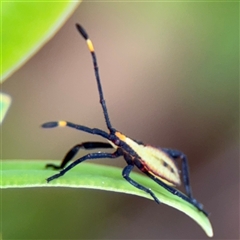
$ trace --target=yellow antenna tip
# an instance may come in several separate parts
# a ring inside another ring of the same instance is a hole
[[[59,121],[58,124],[59,127],[65,127],[67,124],[67,122],[65,121]]]
[[[86,40],[89,50],[92,52],[94,52],[94,48],[91,40],[89,39]]]

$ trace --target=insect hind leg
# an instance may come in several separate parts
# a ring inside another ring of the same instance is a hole
[[[185,154],[180,151],[172,149],[162,148],[160,149],[162,150],[168,154],[174,159],[181,159],[182,163],[182,173],[184,186],[187,194],[192,204],[198,208],[200,210],[206,214],[204,215],[208,215],[208,213],[203,210],[203,205],[196,200],[193,196],[190,183],[189,171],[189,167],[187,158]],[[184,198],[180,195],[182,195],[179,191],[175,190],[180,193],[175,195],[178,195],[182,198]]]
[[[189,172],[189,168],[188,161],[186,155],[181,152],[177,150],[169,149],[165,148],[161,148],[161,150],[162,150],[168,154],[174,159],[181,159],[182,163],[182,171],[183,181],[186,192],[188,196],[188,197],[192,199],[193,197],[192,191],[190,183]]]

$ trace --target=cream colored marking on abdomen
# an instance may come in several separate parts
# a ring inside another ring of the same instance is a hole
[[[127,137],[126,136],[125,141],[138,155],[150,173],[164,182],[169,185],[179,185],[181,184],[181,180],[180,178],[178,169],[172,159],[165,153],[159,149],[150,146],[146,146],[142,145],[139,144]]]

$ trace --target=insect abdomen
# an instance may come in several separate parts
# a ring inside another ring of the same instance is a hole
[[[181,184],[181,181],[178,169],[175,164],[173,159],[170,157],[163,151],[157,148],[149,146],[146,146],[139,144],[127,137],[125,137],[125,141],[134,151],[139,157],[140,162],[142,163],[144,167],[150,174],[164,182],[169,185],[173,186],[177,186]]]

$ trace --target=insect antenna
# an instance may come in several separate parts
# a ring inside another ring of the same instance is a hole
[[[103,94],[100,78],[99,71],[99,67],[98,67],[96,55],[94,49],[92,42],[89,38],[87,33],[84,29],[80,24],[76,24],[76,27],[79,32],[86,41],[88,47],[91,53],[92,57],[93,64],[95,73],[96,80],[97,82],[98,90],[100,98],[100,103],[102,107],[106,123],[107,126],[110,131],[114,130],[110,122],[110,121],[106,105],[105,100]]]

